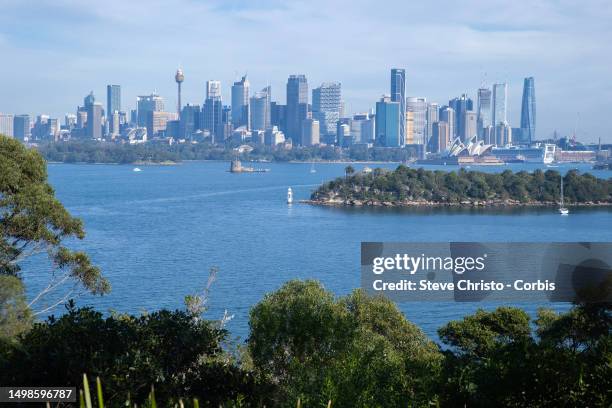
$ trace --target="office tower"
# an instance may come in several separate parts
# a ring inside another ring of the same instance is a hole
[[[271,87],[269,85],[257,93],[250,99],[251,122],[251,129],[256,130],[263,130],[268,129],[271,125]],[[232,112],[233,114],[233,107]]]
[[[477,111],[477,131],[479,140],[484,140],[484,132],[488,127],[492,125],[491,108],[491,100],[492,94],[490,88],[478,88]]]
[[[353,143],[367,143],[371,142],[374,138],[374,131],[373,127],[374,121],[370,117],[369,113],[362,113],[360,114],[355,114],[350,121],[350,132]]]
[[[48,128],[48,137],[53,140],[55,141],[57,138],[59,134],[60,127],[59,122],[57,118],[49,118],[47,122]],[[98,104],[100,107],[100,113],[102,110],[102,105]]]
[[[14,137],[19,140],[24,141],[30,140],[31,136],[31,119],[30,115],[26,114],[22,114],[14,116],[14,120],[13,129]]]
[[[406,108],[407,112],[412,112],[412,119],[411,144],[425,144],[426,136],[427,114],[427,105],[426,98],[422,97],[407,97]],[[408,128],[406,132],[408,133]]]
[[[87,121],[87,112],[85,108],[83,107],[78,107],[76,114],[77,120],[76,128],[80,129],[85,129]]]
[[[201,129],[209,131],[214,143],[223,143],[227,135],[223,130],[223,107],[221,97],[221,88],[220,81],[207,81],[207,87],[206,98],[202,110],[202,122]]]
[[[11,114],[4,114],[0,113],[0,134],[8,137],[13,138],[14,136],[14,116]]]
[[[320,144],[320,125],[319,121],[311,118],[307,118],[302,121],[302,135],[301,146],[312,146]]]
[[[179,138],[192,139],[193,135],[200,125],[200,121],[201,109],[199,105],[192,105],[188,104],[183,107],[179,120],[180,121],[179,128]]]
[[[174,112],[149,111],[147,121],[147,132],[148,138],[158,137],[165,136],[165,131],[166,131],[168,122],[178,120],[178,114]],[[178,133],[178,129],[176,129],[176,133]]]
[[[110,116],[110,120],[108,121],[109,125],[109,134],[111,138],[111,139],[115,139],[120,133],[120,115],[119,111],[115,110]]]
[[[495,140],[495,144],[498,146],[506,146],[512,144],[512,129],[506,122],[502,122],[497,124],[494,128]]]
[[[243,126],[247,129],[251,128],[249,121],[250,118],[249,93],[250,84],[245,74],[240,81],[234,82],[231,88],[231,106],[232,110],[231,119],[234,129]]]
[[[48,125],[49,115],[38,115],[32,129],[32,140],[43,140],[48,138]]]
[[[440,121],[432,124],[432,135],[429,142],[428,149],[433,153],[440,153],[446,150],[450,143],[450,131],[449,124],[444,121]]]
[[[285,142],[285,137],[282,131],[279,130],[277,126],[273,126],[265,130],[264,135],[264,141],[265,145],[273,147],[277,145]]]
[[[87,120],[85,128],[86,128],[85,136],[90,139],[100,140],[102,137],[102,114],[103,108],[101,104],[95,101],[95,97],[92,90],[92,92],[84,98],[84,107],[87,114]]]
[[[337,123],[336,135],[337,133],[337,144],[342,147],[350,147],[353,143],[351,132],[350,123],[343,123],[344,121],[342,120]],[[346,122],[351,122],[346,117]]]
[[[64,128],[68,130],[70,130],[74,129],[77,125],[77,116],[74,114],[66,114],[64,120]]]
[[[496,126],[501,123],[507,123],[507,83],[499,83],[493,85],[493,98],[492,121],[492,125]]]
[[[447,123],[449,128],[449,136],[451,140],[455,140],[455,132],[454,128],[456,120],[455,119],[456,113],[452,107],[446,106],[441,106],[439,113],[439,121],[443,121]]]
[[[459,137],[462,142],[467,142],[467,137],[464,132],[465,130],[465,123],[464,123],[467,111],[473,111],[473,102],[466,94],[462,94],[461,97],[455,98],[449,101],[449,105],[455,112],[454,133],[453,137]]]
[[[129,122],[131,127],[135,127],[134,128],[138,126],[138,113],[137,109],[134,109],[130,110],[130,120]]]
[[[390,97],[391,102],[395,102],[399,103],[399,145],[402,146],[406,143],[406,98],[405,69],[392,68],[391,71],[391,82],[390,86],[391,98]]]
[[[120,85],[107,85],[107,105],[106,116],[111,117],[116,110],[117,112],[121,111],[121,89]]]
[[[271,102],[271,126],[277,126],[280,131],[286,131],[286,105],[280,104],[276,102]]]
[[[432,136],[432,132],[433,124],[439,121],[439,107],[437,103],[429,103],[427,106],[426,123],[425,144],[428,144],[429,138],[433,137]]]
[[[464,113],[463,124],[464,128],[463,129],[462,134],[466,142],[469,142],[472,138],[478,134],[477,118],[477,114],[474,110],[469,110]]]
[[[160,112],[164,111],[164,103],[163,98],[158,95],[154,93],[153,94],[142,96],[137,96],[137,123],[138,127],[146,127],[149,114],[149,112]]]
[[[299,144],[301,140],[301,122],[308,117],[308,85],[305,75],[290,75],[286,87],[287,100],[286,115],[286,124],[287,132],[286,137],[292,140],[295,145]]]
[[[340,82],[330,82],[328,83],[323,83],[317,88],[313,89],[312,94],[312,117],[320,122],[321,135],[332,135],[336,133],[336,125],[341,116],[342,105],[341,86]]]
[[[526,77],[524,81],[522,100],[521,119],[521,135],[520,142],[527,144],[531,144],[536,138],[535,134],[536,118],[536,106],[534,77]]]
[[[380,146],[389,147],[402,147],[402,141],[400,133],[400,122],[403,121],[404,129],[405,132],[405,114],[401,116],[400,112],[402,104],[399,102],[392,101],[390,97],[384,96],[376,104],[376,121],[375,125],[376,135],[376,141]]]
[[[175,74],[175,81],[177,84],[177,93],[178,91],[177,100],[177,113],[180,119],[180,115],[182,110],[181,92],[182,84],[184,80],[184,74],[181,68],[178,68]]]

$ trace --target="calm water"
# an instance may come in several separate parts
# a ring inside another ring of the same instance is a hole
[[[133,166],[50,164],[49,169],[50,178],[59,198],[71,212],[85,221],[87,236],[77,247],[85,249],[110,280],[113,288],[112,293],[102,298],[82,297],[77,303],[93,305],[100,309],[127,312],[182,307],[184,295],[195,293],[205,286],[210,266],[217,266],[220,270],[211,294],[209,318],[219,318],[225,309],[236,316],[228,326],[234,335],[244,338],[248,332],[248,310],[266,293],[274,290],[287,280],[315,278],[337,294],[346,294],[359,285],[359,253],[361,241],[610,241],[612,237],[612,211],[605,209],[575,209],[569,217],[561,217],[552,209],[499,211],[441,210],[380,210],[324,208],[300,204],[286,205],[286,188],[292,186],[296,200],[307,198],[312,190],[323,181],[343,174],[345,164],[316,164],[317,173],[309,174],[310,164],[263,164],[255,166],[270,168],[272,172],[255,174],[230,174],[226,162],[194,162],[172,167],[151,166],[138,173],[132,171]],[[488,304],[426,303],[409,303],[400,305],[407,317],[433,336],[442,324]],[[32,293],[43,285],[46,277],[40,273],[40,262],[34,262],[26,279]],[[533,169],[538,165],[513,165],[482,170],[491,171]],[[555,169],[563,171],[576,167],[585,172],[591,167],[571,165]],[[592,172],[601,177],[609,177],[610,172]],[[533,312],[537,305],[520,305]]]

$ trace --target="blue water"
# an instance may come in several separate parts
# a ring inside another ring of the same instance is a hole
[[[208,318],[220,318],[225,310],[235,316],[228,326],[234,336],[244,338],[248,333],[248,314],[250,307],[288,280],[314,278],[336,293],[345,294],[359,286],[360,241],[610,241],[612,237],[612,211],[605,209],[574,209],[569,217],[561,217],[552,209],[479,210],[351,209],[327,208],[300,204],[286,205],[287,187],[291,186],[297,200],[306,198],[320,182],[343,175],[345,164],[316,164],[317,173],[311,174],[309,164],[276,163],[256,165],[272,169],[269,173],[230,174],[226,162],[191,162],[172,167],[148,166],[141,172],[132,172],[132,166],[50,164],[48,173],[57,195],[72,214],[84,220],[87,238],[74,246],[87,251],[111,282],[112,294],[102,297],[84,296],[78,299],[78,305],[92,305],[103,311],[137,312],[181,307],[185,295],[199,292],[206,285],[209,267],[218,266],[219,274],[211,291]],[[400,305],[407,317],[433,337],[441,324],[491,304],[441,303],[408,303]],[[39,261],[27,266],[26,280],[30,294],[36,293],[48,280]],[[534,169],[538,165],[513,165],[481,169],[487,171]],[[590,166],[571,165],[557,168],[562,172],[575,167],[590,172]],[[591,171],[598,176],[608,178],[610,173]],[[538,305],[520,305],[533,312]],[[394,163],[382,167],[395,168]],[[561,310],[568,306],[556,304]],[[356,163],[357,171],[364,166]]]

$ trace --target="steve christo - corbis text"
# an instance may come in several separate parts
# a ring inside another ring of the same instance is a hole
[[[510,282],[504,282],[493,280],[479,279],[461,279],[451,282],[435,282],[429,279],[421,279],[417,281],[406,279],[401,279],[393,281],[385,281],[381,279],[376,279],[372,282],[372,286],[375,291],[502,291],[506,290],[521,291],[544,291],[551,292],[555,290],[555,283],[548,280],[540,280],[528,281],[524,279],[517,279]],[[434,272],[438,271],[451,272],[457,275],[462,275],[466,272],[477,271],[475,272],[485,271],[486,267],[487,253],[477,257],[453,257],[427,256],[423,254],[416,256],[411,256],[407,254],[397,254],[392,257],[378,257],[373,259],[372,271],[376,276],[388,271],[398,271],[414,275],[419,272]]]

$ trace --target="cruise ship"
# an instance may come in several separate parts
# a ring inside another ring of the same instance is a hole
[[[499,147],[493,147],[491,150],[491,154],[495,156],[499,159],[506,162],[517,162],[540,163],[549,164],[554,161],[556,145],[552,144],[543,144],[541,145],[536,145],[532,147],[517,146]]]

